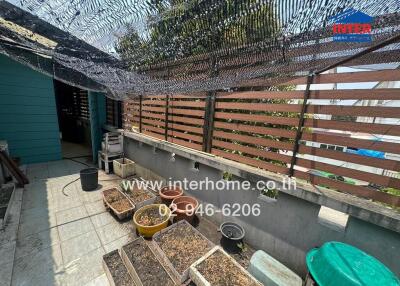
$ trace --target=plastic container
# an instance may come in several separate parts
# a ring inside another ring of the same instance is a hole
[[[230,253],[238,253],[242,250],[239,246],[239,244],[243,243],[243,239],[245,235],[245,232],[243,228],[239,225],[233,222],[225,222],[220,225],[220,229],[219,229],[222,235],[221,242],[221,244],[224,249],[225,250]]]
[[[122,220],[132,216],[134,212],[135,208],[135,206],[121,191],[116,188],[111,188],[113,189],[104,190],[102,193],[104,205],[105,205],[107,209],[111,210],[118,218],[120,220]],[[123,199],[127,201],[131,206],[131,207],[126,210],[122,212],[119,211],[115,209],[112,205],[107,199],[107,193],[112,191],[118,191],[123,197]]]
[[[275,286],[285,285],[286,286],[302,286],[303,282],[301,278],[296,274],[284,265],[277,260],[272,257],[262,250],[257,250],[252,256],[250,260],[250,264],[248,270],[251,275],[252,275],[264,285]]]
[[[189,275],[192,281],[198,286],[212,286],[210,282],[206,280],[206,278],[198,271],[196,267],[199,265],[209,257],[216,252],[219,251],[223,254],[237,267],[237,271],[241,271],[242,272],[251,279],[254,283],[256,285],[262,286],[262,284],[257,280],[232,257],[225,252],[220,246],[216,246],[213,248],[206,254],[194,263],[191,266],[189,270]]]
[[[135,162],[129,159],[125,158],[119,158],[121,159],[117,159],[113,160],[113,170],[115,174],[122,178],[126,178],[131,176],[135,174]]]
[[[173,212],[175,215],[175,219],[176,221],[185,220],[189,222],[190,223],[192,222],[195,214],[198,207],[198,202],[195,198],[188,196],[181,196],[174,199],[171,204],[171,208]]]
[[[181,188],[177,187],[173,187],[165,186],[159,190],[159,194],[162,200],[162,202],[168,206],[171,204],[174,199],[182,196],[183,195],[183,191]]]
[[[158,263],[159,267],[154,267],[154,271],[164,271],[170,280],[168,284],[166,281],[158,281],[161,283],[157,285],[159,285],[163,284],[164,285],[170,284],[169,285],[173,284],[173,279],[165,268],[160,261],[156,254],[146,241],[142,238],[144,237],[139,237],[121,248],[120,253],[125,266],[130,275],[130,276],[133,280],[134,283],[131,285],[139,286],[143,286],[143,284],[139,274],[132,263],[132,262],[126,252],[126,248],[133,244],[138,243],[140,243],[144,245],[149,251],[153,257]]]
[[[180,222],[175,223],[155,234],[154,235],[152,241],[154,248],[154,250],[163,262],[164,265],[166,266],[177,285],[183,284],[189,277],[189,270],[190,266],[181,273],[176,270],[172,263],[161,248],[158,243],[160,240],[162,235],[167,232],[171,229],[179,226],[182,224],[186,224],[190,226],[194,232],[198,234],[200,237],[206,241],[209,247],[208,251],[214,247],[215,245],[210,241],[201,233],[185,220],[178,221]]]
[[[152,204],[143,207],[137,210],[133,216],[133,220],[137,230],[141,236],[143,236],[147,238],[151,238],[154,234],[167,227],[168,225],[169,220],[171,216],[171,212],[169,208],[166,205],[162,204]],[[166,218],[162,223],[156,225],[150,226],[148,226],[142,225],[137,222],[138,216],[142,214],[145,210],[149,209],[150,208],[157,208],[158,211],[162,207],[161,211],[165,212],[167,217]]]
[[[94,168],[87,168],[80,171],[80,176],[81,186],[84,191],[90,191],[95,190],[98,186],[98,169]]]
[[[355,286],[383,286],[400,286],[400,280],[384,265],[378,260],[357,248],[347,244],[335,241],[326,243],[319,248],[312,249],[306,256],[306,261],[309,273],[315,282],[320,286],[334,286],[338,285]]]

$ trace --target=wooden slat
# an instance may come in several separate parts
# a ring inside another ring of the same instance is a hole
[[[143,117],[153,118],[162,119],[164,120],[165,119],[165,115],[161,114],[159,114],[148,112],[143,111],[142,114]]]
[[[286,167],[280,166],[275,165],[271,163],[259,160],[254,159],[244,156],[227,152],[217,149],[212,149],[212,154],[223,157],[224,158],[246,164],[256,167],[260,168],[273,172],[281,173],[282,174],[286,174],[288,173],[288,169]]]
[[[218,92],[217,95],[217,100],[232,99],[303,99],[304,97],[304,91],[248,91],[244,92]]]
[[[259,126],[253,126],[244,124],[234,123],[228,123],[219,121],[215,121],[214,123],[214,127],[217,128],[221,128],[225,129],[241,131],[251,133],[256,133],[265,135],[276,136],[284,137],[289,138],[295,138],[296,133],[295,131],[276,128],[271,128]]]
[[[378,99],[387,100],[400,100],[400,90],[388,88],[386,89],[380,89],[338,90],[314,90],[310,92],[309,99],[314,99],[359,100],[357,99],[368,100]],[[236,92],[217,92],[217,100],[234,99],[247,99],[251,100],[258,99],[304,99],[304,91],[294,90],[296,91],[258,91]]]
[[[168,128],[171,129],[176,129],[184,131],[186,131],[203,135],[203,129],[199,127],[197,127],[185,125],[180,124],[172,122],[169,122]]]
[[[321,105],[308,105],[305,113],[324,114],[328,114],[346,116],[360,116],[373,117],[396,118],[400,118],[400,107],[388,107],[366,106],[343,106]],[[283,109],[289,109],[287,108],[282,108]],[[270,105],[275,105],[274,103]]]
[[[392,205],[396,206],[400,206],[400,196],[396,196],[386,193],[364,187],[353,185],[323,177],[316,176],[311,174],[295,170],[294,172],[294,176],[301,179],[309,181],[315,185],[324,185],[338,190],[344,192],[357,196],[366,198]]]
[[[380,134],[396,136],[400,136],[400,125],[378,124],[374,123],[352,122],[339,121],[319,119],[305,119],[304,124],[305,127],[309,127],[326,129],[330,129],[346,131],[359,132],[374,134]]]
[[[162,134],[164,133],[164,128],[161,128],[145,124],[142,123],[142,129],[144,130],[148,130]]]
[[[203,101],[170,101],[169,104],[170,107],[205,107],[205,102]],[[156,100],[146,100],[148,101],[143,101],[143,105],[165,106],[166,105],[166,101]]]
[[[213,147],[218,147],[232,150],[233,151],[239,151],[246,154],[264,158],[272,160],[275,160],[287,163],[291,163],[291,156],[289,156],[277,153],[259,149],[252,147],[236,144],[213,139],[213,144],[212,142]]]
[[[295,118],[279,117],[265,115],[249,114],[238,113],[222,112],[216,112],[215,114],[215,118],[220,119],[229,119],[241,121],[252,121],[265,123],[274,124],[293,126],[297,126],[298,124],[299,119]]]
[[[187,147],[198,150],[202,150],[202,146],[201,144],[197,144],[194,142],[190,142],[183,140],[181,140],[177,138],[172,137],[168,137],[168,141],[173,143]]]
[[[144,105],[142,107],[143,112],[144,111],[150,111],[154,112],[165,113],[165,108],[161,107],[156,107]]]
[[[170,101],[170,106],[173,107],[199,107],[204,108],[205,106],[205,101]]]
[[[154,120],[150,119],[143,118],[142,121],[144,123],[155,126],[159,126],[164,128],[165,126],[165,122],[163,121]]]
[[[301,110],[301,105],[295,104],[278,104],[256,103],[243,103],[221,102],[216,102],[216,109],[226,109],[247,110],[254,111],[277,112],[300,112]]]
[[[143,130],[142,133],[148,135],[159,139],[164,140],[164,135],[163,135],[153,132],[145,130]]]
[[[176,137],[190,140],[195,141],[201,143],[202,143],[203,140],[201,136],[194,135],[177,131],[171,130],[169,130],[168,133],[169,136],[173,136]]]
[[[300,144],[298,154],[305,154],[343,161],[357,164],[379,168],[383,169],[396,171],[400,170],[400,161],[391,160],[387,159],[376,158],[365,156],[344,152],[332,150],[306,146]]]
[[[347,90],[319,90],[311,91],[309,99],[324,99],[347,100],[375,100],[373,99],[380,100],[400,100],[400,89],[394,89],[388,88],[386,89],[363,89],[355,90],[357,89]]]
[[[292,150],[293,148],[293,144],[291,143],[283,142],[269,139],[256,137],[225,132],[223,131],[213,131],[213,136],[219,138],[233,140],[251,144],[258,145],[265,147],[275,148],[287,150]]]
[[[400,179],[393,178],[385,176],[373,174],[373,173],[356,170],[339,166],[332,165],[325,163],[310,160],[301,158],[297,158],[296,165],[306,168],[323,171],[346,177],[357,179],[363,181],[369,182],[384,186],[400,189]]]
[[[323,74],[316,76],[314,80],[314,84],[337,83],[342,83],[365,82],[375,82],[392,81],[396,81],[400,80],[400,69],[393,69],[391,70],[370,71],[360,72],[339,73],[333,74]],[[306,77],[295,79],[285,83],[286,84],[293,85],[302,84],[306,84]]]
[[[199,110],[187,109],[169,108],[169,114],[176,114],[192,116],[204,117],[204,110]],[[164,111],[165,113],[165,110]]]
[[[169,114],[169,121],[176,122],[186,123],[196,125],[202,125],[204,124],[204,120],[202,119],[186,117],[183,117],[172,114]]]
[[[310,133],[304,132],[302,135],[301,140],[312,141],[322,143],[345,146],[349,147],[374,150],[385,152],[394,153],[400,153],[400,147],[399,149],[400,144],[396,143],[380,141],[376,141],[361,139],[354,138],[337,135]]]

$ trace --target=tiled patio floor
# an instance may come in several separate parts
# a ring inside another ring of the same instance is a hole
[[[16,243],[14,266],[11,285],[109,285],[102,267],[102,255],[112,250],[119,248],[135,236],[130,221],[121,224],[107,212],[102,202],[101,190],[119,182],[117,181],[100,181],[101,187],[94,191],[86,192],[82,190],[79,181],[70,185],[62,191],[63,186],[69,182],[79,177],[79,171],[86,166],[69,160],[64,160],[40,164],[28,165],[27,172],[30,182],[23,193],[22,209]],[[117,177],[99,173],[99,180],[104,180],[116,179]]]
[[[86,166],[70,160],[63,160],[51,162],[31,165],[27,166],[27,174],[30,180],[30,184],[25,186],[25,190],[18,189],[19,197],[18,201],[20,207],[22,198],[22,206],[19,221],[15,221],[18,216],[14,216],[4,233],[0,233],[0,278],[0,286],[8,286],[11,278],[11,285],[38,285],[42,286],[53,285],[79,286],[92,285],[101,286],[109,284],[102,266],[102,256],[106,253],[121,247],[137,236],[131,220],[122,223],[117,221],[105,208],[102,201],[101,191],[119,183],[121,179],[114,175],[107,175],[103,172],[99,172],[99,188],[94,191],[87,192],[82,190],[79,180],[71,184],[63,190],[64,186],[79,177],[79,171]],[[196,228],[215,244],[219,244],[220,236],[214,223],[200,217],[196,224]],[[254,250],[248,247],[245,253],[234,257],[246,268]],[[17,206],[14,212],[20,211]]]

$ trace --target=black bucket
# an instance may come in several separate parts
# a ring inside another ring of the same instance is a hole
[[[231,222],[225,222],[220,225],[220,229],[222,236],[221,241],[220,241],[223,248],[229,253],[238,253],[241,251],[240,244],[243,243],[243,239],[245,235],[245,232],[243,228],[239,225],[235,223]]]
[[[98,169],[94,168],[88,168],[80,171],[80,178],[82,189],[85,191],[90,191],[96,189],[98,186]]]

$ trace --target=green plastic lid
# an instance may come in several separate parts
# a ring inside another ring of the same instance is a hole
[[[400,280],[384,265],[380,261],[360,250],[350,245],[339,242],[328,242],[319,248],[313,249],[307,254],[306,261],[309,272],[317,283],[321,286],[336,286],[340,285],[353,286],[368,286],[372,285],[387,286],[400,286]]]

